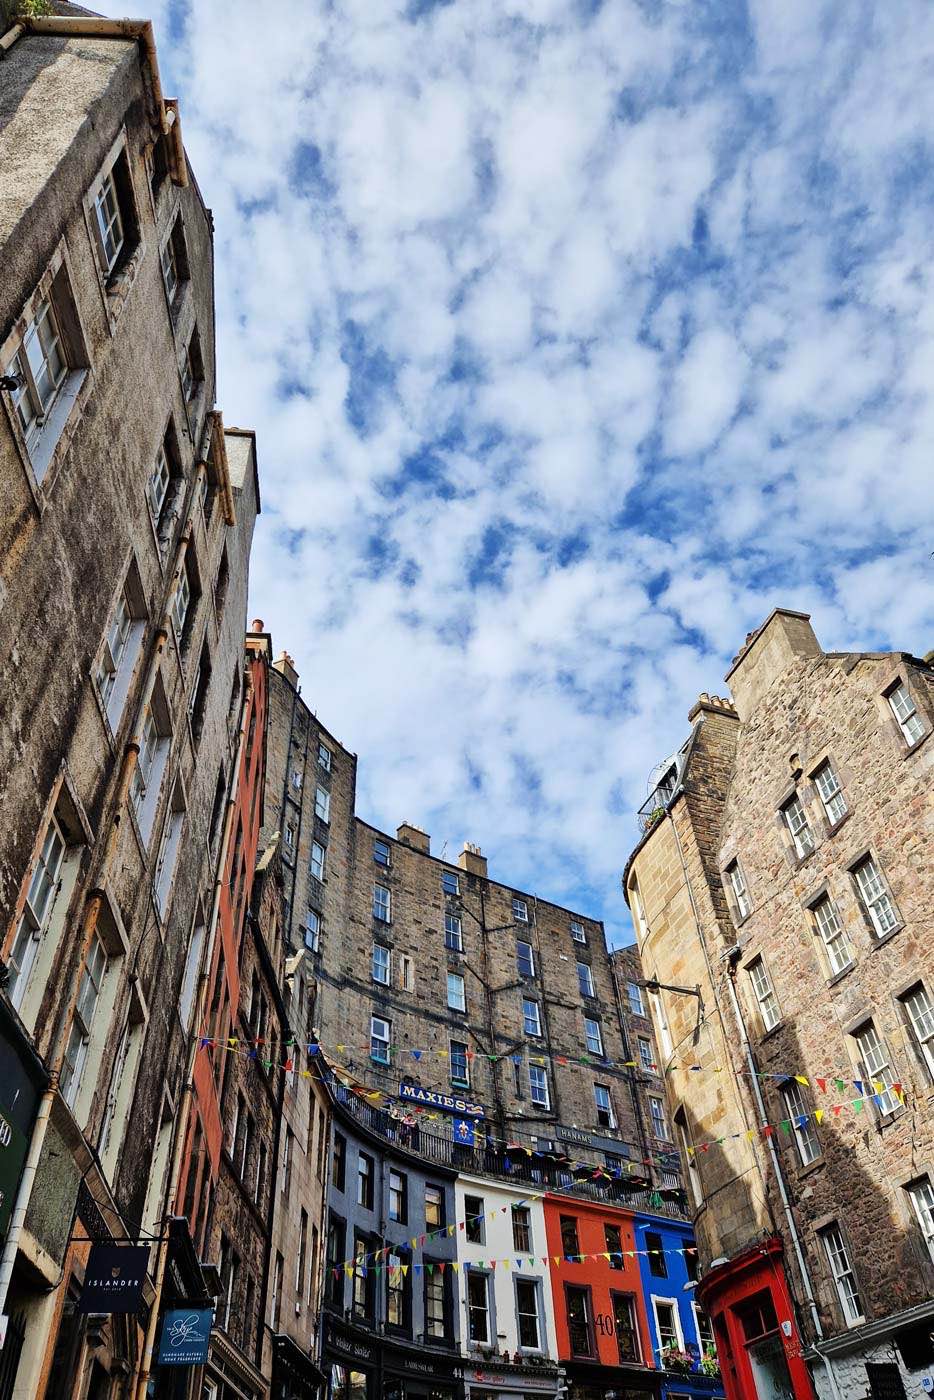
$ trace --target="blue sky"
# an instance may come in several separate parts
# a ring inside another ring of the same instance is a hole
[[[257,428],[265,512],[256,539],[252,606],[296,659],[306,700],[361,759],[360,813],[391,830],[404,818],[424,826],[451,857],[466,838],[483,846],[494,875],[604,918],[611,939],[629,938],[619,883],[651,767],[679,744],[698,691],[719,689],[731,655],[776,603],[809,611],[826,649],[933,646],[934,244],[934,12],[929,5],[782,0],[278,0],[269,8],[239,0],[162,1],[153,10],[165,86],[181,98],[183,134],[216,224],[220,404],[228,422]]]

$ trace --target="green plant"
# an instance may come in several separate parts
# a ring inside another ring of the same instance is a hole
[[[49,14],[51,10],[50,0],[0,0],[0,23],[5,25],[14,23],[20,19],[36,18]]]
[[[662,1360],[664,1369],[681,1374],[689,1374],[693,1368],[694,1359],[691,1353],[682,1350],[675,1346],[670,1346],[663,1349],[662,1354]]]

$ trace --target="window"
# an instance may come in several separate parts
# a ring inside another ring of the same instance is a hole
[[[40,302],[28,324],[21,344],[4,373],[20,377],[23,384],[12,392],[11,403],[17,413],[27,446],[31,450],[37,441],[68,374],[67,355],[59,327],[56,310],[50,297]]]
[[[645,1243],[649,1261],[649,1270],[652,1277],[668,1278],[667,1262],[664,1251],[662,1237],[658,1232],[646,1231],[645,1236]]]
[[[546,1109],[550,1107],[549,1089],[546,1070],[540,1066],[529,1064],[529,1085],[531,1101],[535,1105]]]
[[[415,983],[414,972],[414,959],[409,955],[403,953],[400,957],[400,983],[403,990],[408,991],[413,991]]]
[[[902,998],[905,1011],[920,1056],[930,1079],[934,1083],[934,1005],[923,983],[919,983]]]
[[[390,863],[390,846],[388,842],[381,839],[374,839],[373,848],[373,855],[375,863],[384,867],[389,867]]]
[[[180,781],[176,782],[169,811],[166,816],[153,880],[156,902],[160,915],[164,917],[167,910],[178,858],[181,834],[185,818],[184,796]]]
[[[851,944],[837,912],[835,903],[825,894],[814,905],[812,911],[816,927],[824,946],[831,975],[835,975],[851,965],[853,960]]]
[[[425,1322],[427,1337],[435,1339],[444,1339],[447,1334],[447,1316],[445,1275],[437,1261],[425,1260]]]
[[[281,1166],[281,1193],[288,1197],[291,1189],[294,1133],[287,1127],[283,1141],[283,1148]]]
[[[372,1272],[367,1267],[367,1241],[356,1235],[354,1242],[354,1258],[352,1276],[352,1309],[358,1316],[369,1317],[372,1311],[372,1292],[369,1280]]]
[[[853,870],[861,904],[866,915],[869,919],[876,935],[881,937],[899,925],[899,919],[876,862],[871,856],[866,856]]]
[[[663,1140],[669,1140],[670,1136],[663,1101],[659,1098],[649,1096],[649,1102],[650,1114],[653,1132],[656,1137]]]
[[[863,1321],[862,1305],[855,1274],[850,1263],[845,1243],[838,1225],[834,1224],[819,1232],[821,1237],[844,1320],[851,1325]]]
[[[642,989],[639,984],[631,981],[627,983],[627,997],[630,1013],[635,1015],[644,1016],[645,1012],[644,1004],[642,994]]]
[[[566,1312],[571,1355],[582,1357],[593,1357],[595,1353],[592,1323],[591,1297],[589,1288],[565,1285]]]
[[[515,921],[525,923],[529,923],[527,902],[523,899],[513,897],[512,902],[512,916]]]
[[[304,919],[304,944],[311,952],[318,952],[320,941],[320,917],[315,910],[307,909]]]
[[[815,771],[814,780],[829,823],[832,827],[842,820],[847,811],[847,804],[837,774],[828,759]]]
[[[165,291],[170,307],[174,304],[180,281],[177,256],[173,240],[170,236],[164,244],[160,254],[160,260]]]
[[[183,1027],[187,1032],[190,1027],[205,935],[205,925],[199,909],[189,942],[178,1005],[178,1014]]]
[[[118,726],[134,669],[141,647],[145,624],[145,610],[135,569],[131,569],[110,620],[95,674],[98,690],[112,729]]]
[[[593,998],[595,994],[592,970],[589,964],[581,962],[577,962],[577,969],[579,988],[581,996],[587,998]]]
[[[374,888],[372,909],[373,917],[379,921],[387,923],[391,922],[391,890],[378,884]]]
[[[315,793],[315,814],[317,818],[326,823],[329,823],[330,801],[330,794],[324,789],[317,785]]]
[[[48,927],[58,888],[66,849],[65,835],[54,814],[46,831],[41,850],[32,874],[23,911],[8,961],[10,975],[9,996],[14,1007],[21,1008],[28,981],[36,960],[40,940]]]
[[[299,1300],[303,1297],[304,1291],[305,1267],[308,1227],[308,1215],[303,1206],[300,1211],[299,1245],[296,1258],[295,1291]]]
[[[445,946],[454,951],[463,952],[463,945],[462,926],[460,917],[449,914],[444,914]]]
[[[456,973],[447,972],[447,1004],[449,1008],[461,1012],[466,1012],[465,985],[464,977]]]
[[[781,1091],[786,1116],[791,1122],[796,1147],[801,1164],[806,1165],[821,1155],[820,1142],[812,1122],[799,1085],[792,1080],[783,1085]]]
[[[181,366],[181,378],[183,391],[186,403],[192,403],[197,397],[204,379],[204,369],[199,332],[196,326],[192,331]]]
[[[409,1320],[411,1313],[410,1301],[411,1283],[409,1276],[409,1250],[393,1249],[388,1256],[386,1272],[386,1322],[388,1326],[406,1332],[411,1324]]]
[[[533,1280],[516,1278],[515,1285],[516,1313],[519,1345],[522,1350],[540,1351],[538,1284]]]
[[[516,1252],[528,1254],[532,1248],[531,1221],[531,1214],[528,1207],[519,1205],[512,1205],[511,1210],[513,1245]]]
[[[371,1020],[371,1035],[370,1058],[377,1063],[389,1065],[390,1059],[390,1022],[386,1019],[373,1016]]]
[[[290,781],[293,791],[298,792],[301,790],[303,778],[301,770],[297,768],[292,768],[290,775]]]
[[[926,1176],[907,1186],[907,1192],[929,1255],[934,1261],[934,1188],[929,1177]]]
[[[800,798],[796,794],[782,809],[782,815],[791,837],[793,846],[796,854],[799,858],[805,858],[814,848],[814,839]]]
[[[641,1353],[634,1301],[632,1295],[614,1292],[611,1295],[613,1313],[614,1329],[617,1341],[620,1364],[640,1363]]]
[[[675,1117],[675,1124],[682,1163],[686,1163],[688,1168],[687,1175],[691,1198],[695,1206],[699,1207],[703,1202],[703,1188],[695,1152],[690,1150],[693,1146],[688,1130],[686,1114],[682,1108],[677,1111]]]
[[[374,943],[372,951],[371,964],[371,978],[376,982],[388,986],[390,982],[391,956],[390,949],[382,944]]]
[[[390,1169],[389,1176],[389,1220],[401,1223],[407,1223],[407,1178],[403,1173]]]
[[[638,1037],[638,1048],[640,1064],[644,1070],[654,1073],[656,1068],[651,1042],[643,1037]]]
[[[374,1163],[371,1157],[361,1151],[359,1151],[358,1159],[357,1204],[368,1210],[373,1210],[374,1192]]]
[[[440,1186],[429,1183],[424,1187],[424,1199],[426,1227],[431,1230],[443,1227],[445,1222],[444,1201],[444,1193]]]
[[[144,841],[148,843],[154,821],[159,789],[168,753],[169,731],[163,712],[151,703],[144,715],[136,764],[133,769],[130,792],[132,802]]]
[[[589,1053],[602,1058],[604,1053],[603,1047],[601,1023],[593,1018],[585,1017],[585,1036],[587,1049]]]
[[[81,977],[76,1005],[65,1051],[60,1077],[60,1092],[70,1107],[74,1107],[80,1088],[96,1011],[107,967],[107,954],[99,937],[95,934],[92,938]]]
[[[517,953],[517,970],[519,975],[523,977],[533,977],[535,973],[534,956],[532,945],[525,941],[519,940],[516,945]]]
[[[193,739],[198,743],[203,727],[207,695],[211,676],[211,660],[208,640],[205,636],[200,653],[195,684],[192,689],[189,705],[189,716]]]
[[[585,945],[587,942],[586,934],[583,925],[578,921],[570,920],[570,931],[572,940]]]
[[[468,1329],[468,1339],[471,1343],[486,1344],[489,1340],[488,1295],[488,1275],[471,1268],[467,1281]]]
[[[464,1200],[465,1224],[465,1234],[467,1242],[481,1245],[485,1244],[485,1214],[483,1198],[471,1195],[465,1195]]]
[[[295,844],[296,827],[294,822],[290,821],[286,823],[285,832],[285,845],[290,853],[293,852]],[[289,859],[292,858],[290,854]]]
[[[609,1262],[611,1269],[622,1270],[624,1266],[621,1231],[620,1226],[605,1224],[604,1229],[606,1251],[610,1255]]]
[[[652,1296],[652,1304],[655,1318],[661,1356],[670,1349],[683,1350],[683,1341],[677,1303],[673,1300]]]
[[[925,724],[907,687],[903,682],[899,682],[888,694],[886,698],[903,736],[909,746],[915,745],[925,732]]]
[[[318,765],[325,771],[329,773],[332,769],[332,754],[330,750],[324,743],[319,741],[317,756]]]
[[[613,1111],[613,1101],[610,1097],[609,1084],[594,1084],[593,1089],[594,1101],[597,1107],[597,1122],[604,1128],[616,1128],[616,1115]]]
[[[335,1131],[332,1150],[332,1186],[337,1190],[343,1192],[345,1185],[346,1159],[346,1138],[340,1133]]]
[[[887,1049],[872,1022],[867,1022],[854,1036],[859,1051],[861,1070],[865,1080],[870,1081],[864,1087],[873,1091],[874,1100],[880,1113],[884,1115],[895,1111],[899,1106],[899,1098],[892,1087],[896,1080],[891,1068]]]
[[[441,882],[443,893],[449,896],[455,896],[459,895],[459,877],[455,872],[446,870],[442,872]]]
[[[93,205],[99,257],[104,275],[109,277],[118,263],[125,241],[123,222],[114,174],[111,170],[100,183],[93,197]]]
[[[327,1287],[327,1295],[330,1300],[341,1306],[343,1302],[344,1277],[343,1262],[345,1249],[346,1223],[333,1215],[329,1217],[326,1241]]]
[[[326,855],[326,847],[315,841],[312,843],[309,864],[310,874],[316,879],[320,881],[324,879]]]
[[[738,861],[734,860],[727,868],[726,872],[729,879],[738,914],[741,920],[746,918],[750,912],[751,908],[748,891],[743,873]]]
[[[146,494],[151,516],[154,524],[159,524],[171,482],[172,476],[169,459],[164,442],[158,449],[154,465],[147,483]]]
[[[524,1033],[528,1036],[541,1036],[540,1005],[534,1000],[523,998],[522,1003]]]
[[[245,1183],[248,1173],[248,1166],[251,1155],[255,1133],[255,1123],[251,1114],[247,1113],[242,1117],[243,1129],[239,1145],[237,1162],[235,1163],[240,1181]]]
[[[562,1253],[566,1257],[577,1257],[580,1252],[576,1217],[560,1216],[559,1219]]]
[[[759,1009],[763,1029],[767,1032],[776,1026],[782,1018],[769,974],[762,959],[758,957],[749,967],[749,975]]]
[[[469,1087],[469,1072],[468,1047],[466,1043],[453,1040],[449,1042],[450,1048],[450,1069],[451,1081],[454,1086]]]

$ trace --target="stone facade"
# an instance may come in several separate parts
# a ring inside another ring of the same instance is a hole
[[[16,1224],[14,1269],[4,1309],[13,1319],[4,1364],[20,1349],[14,1394],[78,1393],[139,1364],[139,1330],[113,1321],[90,1331],[73,1307],[88,1248],[68,1235],[157,1233],[189,1039],[175,1012],[190,938],[216,878],[211,832],[218,772],[229,773],[239,715],[231,712],[230,679],[240,670],[249,549],[258,502],[253,454],[239,476],[230,468],[223,425],[214,409],[212,224],[185,162],[175,107],[163,101],[149,28],[139,23],[128,30],[55,15],[29,26],[5,53],[0,101],[0,231],[4,272],[0,293],[0,371],[18,376],[17,387],[0,393],[0,601],[0,648],[7,685],[0,748],[8,820],[0,842],[0,890],[8,1000],[18,1018],[18,1034],[52,1073],[48,1126],[23,1228]]]
[[[675,1067],[666,1077],[680,1130],[694,1149],[689,1177],[696,1195],[698,1238],[708,1273],[700,1289],[714,1315],[718,1292],[755,1246],[779,1245],[797,1310],[790,1323],[821,1393],[854,1394],[854,1375],[867,1385],[866,1364],[896,1364],[906,1381],[934,1363],[928,1338],[934,1281],[934,1135],[930,1107],[934,1073],[934,956],[925,932],[934,886],[931,855],[934,679],[930,663],[903,653],[824,653],[805,616],[779,610],[748,640],[728,675],[734,702],[702,697],[670,791],[627,866],[626,886],[647,973],[666,983],[699,988],[705,1006],[698,1036],[693,1037],[696,1001],[662,990],[658,1003],[664,1052]],[[775,1327],[789,1309],[778,1300]]]
[[[680,1188],[682,1182],[680,1156],[674,1143],[674,1132],[668,1116],[665,1084],[655,1038],[648,991],[644,985],[645,977],[637,945],[612,950],[610,958],[616,989],[616,996],[628,1060],[633,1062],[629,1075],[629,1091],[633,1104],[636,1128],[646,1165],[654,1169],[655,1177],[668,1187]]]

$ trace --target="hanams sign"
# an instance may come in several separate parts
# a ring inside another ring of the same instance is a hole
[[[138,1246],[93,1244],[90,1251],[77,1310],[84,1313],[137,1313],[140,1308],[150,1250],[148,1246]]]
[[[163,1322],[158,1358],[158,1364],[191,1366],[203,1364],[208,1358],[213,1312],[212,1308],[202,1309],[179,1308],[166,1311]]]
[[[484,1106],[462,1098],[426,1089],[419,1086],[402,1083],[399,1089],[399,1098],[404,1101],[417,1103],[424,1106],[457,1115],[478,1118],[485,1117]]]

